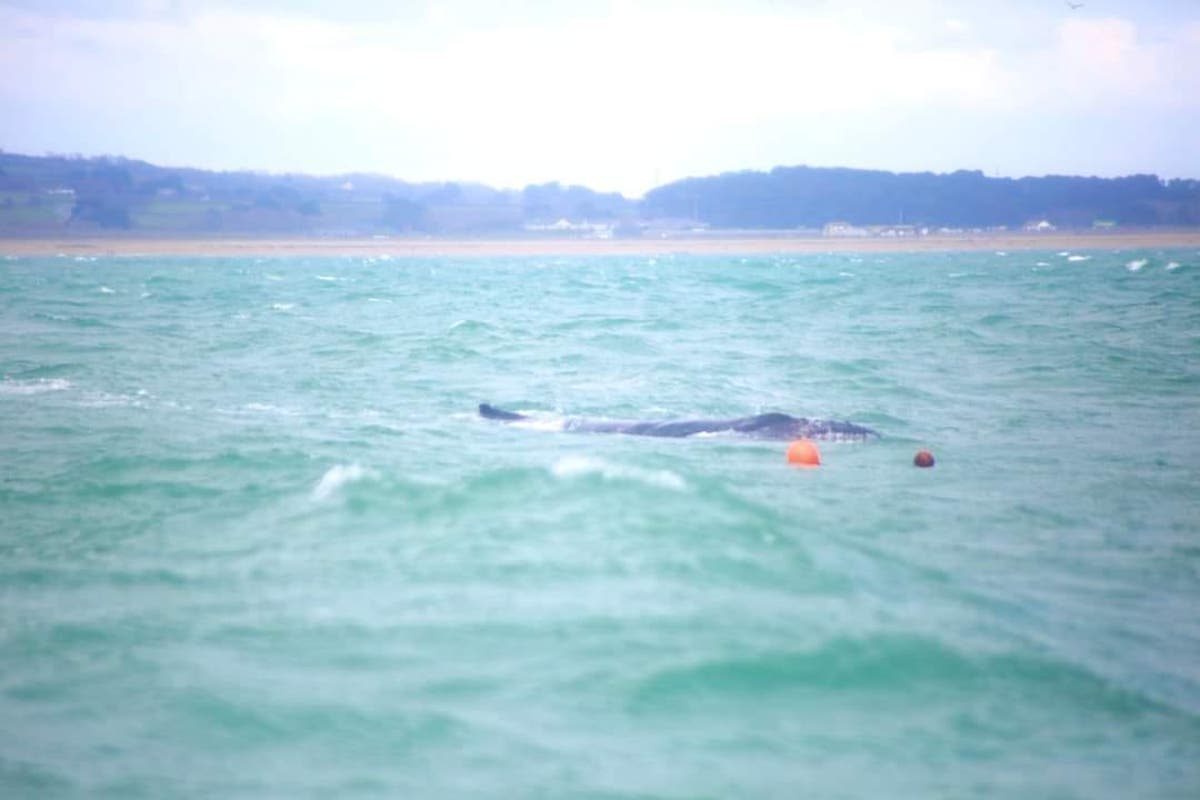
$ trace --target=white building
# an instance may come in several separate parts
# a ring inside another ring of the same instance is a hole
[[[866,228],[855,226],[848,222],[842,221],[832,221],[825,224],[822,229],[822,235],[826,237],[865,237],[869,235],[869,231]]]

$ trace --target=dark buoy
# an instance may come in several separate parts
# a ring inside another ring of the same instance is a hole
[[[934,466],[935,462],[933,454],[929,451],[924,449],[918,451],[915,455],[913,461],[914,466],[922,468],[930,468]]]

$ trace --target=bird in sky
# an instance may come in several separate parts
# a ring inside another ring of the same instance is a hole
[[[1072,10],[1076,10],[1083,7],[1084,3],[1081,2],[1077,3],[1070,2],[1070,0],[1066,0],[1066,5]]]

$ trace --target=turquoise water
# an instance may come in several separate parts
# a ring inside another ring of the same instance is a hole
[[[873,256],[421,259],[11,259],[0,261],[0,792],[2,797],[1150,798],[1200,796],[1200,260],[1198,252],[1092,252]],[[523,429],[476,418],[479,401],[536,412],[647,419],[779,412],[853,420],[881,431],[881,441],[821,444],[823,467],[801,471],[785,465],[783,443],[590,435]],[[932,471],[910,466],[921,446],[939,458]]]

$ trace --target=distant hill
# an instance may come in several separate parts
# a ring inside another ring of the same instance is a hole
[[[1200,226],[1200,180],[1161,180],[1150,174],[1111,179],[1059,176],[1014,179],[985,177],[981,172],[906,173],[798,166],[684,179],[651,190],[642,201],[553,182],[517,190],[499,190],[477,183],[412,183],[373,174],[322,176],[169,168],[120,157],[30,156],[0,152],[0,236],[49,236],[102,231],[132,235],[292,235],[345,237],[402,234],[459,235],[514,235],[529,230],[544,235],[636,235],[646,230],[688,229],[693,227],[760,229],[819,228],[836,220],[851,225],[903,225],[958,228],[1018,226],[1040,219],[1060,227],[1089,227],[1099,219],[1127,226]]]
[[[960,171],[949,174],[907,173],[799,166],[777,168],[769,172],[739,172],[677,181],[650,191],[643,201],[643,213],[652,216],[694,218],[717,228],[817,228],[836,220],[858,225],[909,225],[958,228],[1018,226],[1041,219],[1060,227],[1090,227],[1097,219],[1135,226],[1200,226],[1200,180],[1162,181],[1152,174],[1113,178],[1054,176],[1013,179],[986,177],[979,171]]]
[[[150,235],[251,235],[274,234],[349,236],[403,233],[466,234],[520,231],[526,224],[548,226],[561,219],[612,221],[636,214],[636,203],[618,195],[551,183],[508,192],[473,183],[410,183],[378,175],[352,174],[327,177],[249,172],[220,172],[186,168],[169,168],[118,157],[27,156],[0,152],[0,236],[31,236],[102,230]]]

